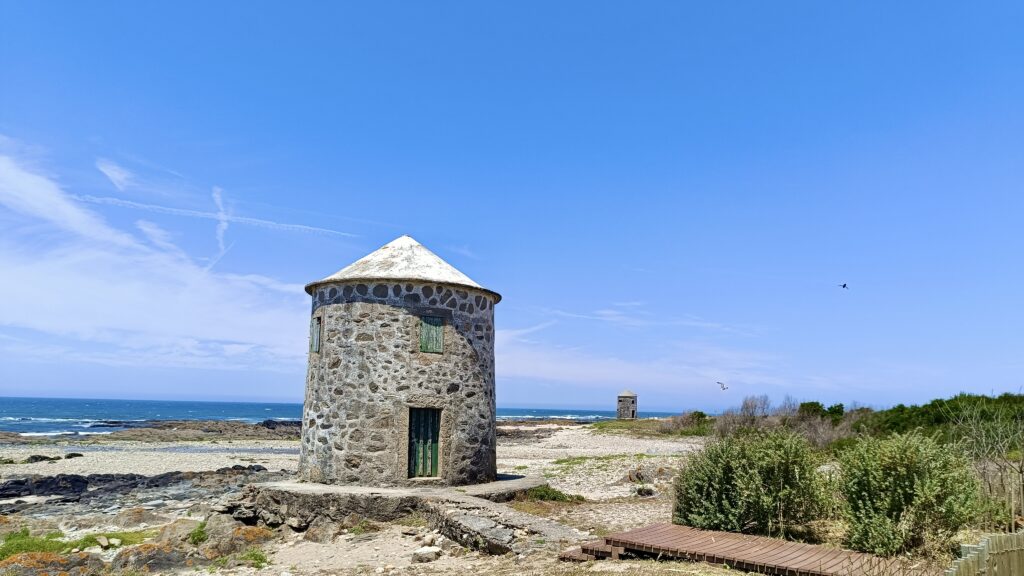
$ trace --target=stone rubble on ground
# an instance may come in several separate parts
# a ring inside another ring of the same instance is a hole
[[[440,558],[442,550],[435,546],[425,546],[415,550],[412,557],[412,562],[417,563],[421,563],[432,562]]]

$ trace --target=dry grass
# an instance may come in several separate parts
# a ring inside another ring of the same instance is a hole
[[[683,415],[666,418],[650,418],[630,420],[609,420],[597,422],[590,425],[590,429],[596,433],[605,434],[618,434],[641,438],[668,438],[677,437],[708,436],[712,430],[712,420],[708,418],[695,418],[691,412]]]

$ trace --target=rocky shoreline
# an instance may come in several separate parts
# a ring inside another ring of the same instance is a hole
[[[141,421],[103,420],[90,423],[87,431],[25,436],[14,432],[0,431],[0,444],[24,443],[29,444],[47,444],[65,442],[92,443],[118,441],[159,442],[223,440],[299,440],[302,421],[269,419],[257,423],[227,420],[149,420]],[[525,438],[540,438],[548,436],[554,430],[567,426],[585,425],[590,422],[559,419],[505,419],[498,422],[497,436]]]
[[[27,436],[12,432],[0,432],[0,443],[20,443],[47,444],[57,442],[76,442],[91,443],[109,441],[129,441],[152,442],[207,440],[246,440],[253,439],[276,440],[298,440],[302,422],[295,420],[265,420],[255,424],[246,422],[225,420],[164,420],[130,421],[106,420],[90,423],[89,431]]]
[[[255,484],[295,482],[299,443],[289,436],[293,427],[275,422],[274,427],[236,422],[164,422],[100,436],[0,443],[0,461],[17,462],[0,465],[0,547],[7,538],[29,538],[51,551],[0,556],[0,575],[71,574],[193,573],[196,569],[227,574],[291,575],[336,574],[456,574],[485,573],[497,575],[550,574],[575,575],[574,568],[557,563],[558,531],[583,535],[626,529],[668,518],[671,507],[667,492],[672,473],[684,454],[701,446],[693,439],[648,439],[594,434],[590,426],[535,422],[499,423],[498,461],[499,473],[542,478],[555,489],[586,498],[580,502],[521,501],[482,503],[460,490],[439,500],[432,497],[398,515],[328,513],[329,522],[288,520],[307,517],[279,510],[280,521],[247,515],[245,502]],[[637,485],[653,487],[654,496],[640,495]],[[640,563],[632,573],[658,575]],[[719,574],[702,568],[700,574]]]

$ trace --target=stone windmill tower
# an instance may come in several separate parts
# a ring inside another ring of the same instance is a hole
[[[299,472],[302,481],[380,486],[431,484],[460,485],[496,480],[495,432],[494,307],[501,295],[480,286],[410,237],[404,235],[336,273],[305,287],[313,299]]]

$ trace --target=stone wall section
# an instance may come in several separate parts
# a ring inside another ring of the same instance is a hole
[[[321,317],[321,350],[309,354],[300,461],[300,478],[311,482],[389,486],[431,483],[458,485],[492,481],[496,478],[494,366],[494,295],[486,291],[427,283],[335,283],[318,286],[313,295],[313,317]],[[408,479],[408,420],[411,407],[442,409],[438,479]],[[420,316],[445,317],[443,354],[419,352]]]
[[[619,396],[617,399],[617,419],[631,419],[636,418],[637,397],[633,396]]]

